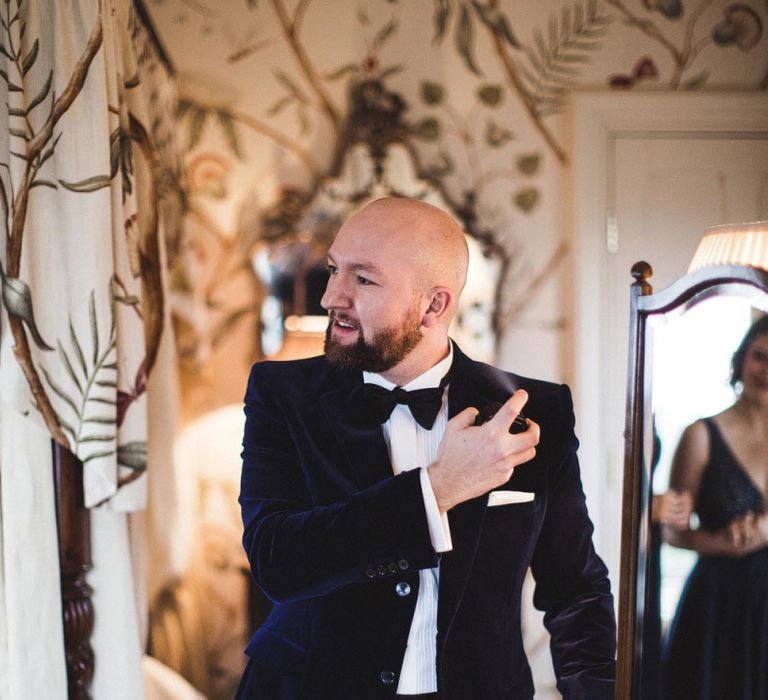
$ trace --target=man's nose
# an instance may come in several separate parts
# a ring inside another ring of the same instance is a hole
[[[327,311],[332,309],[341,308],[348,308],[351,304],[349,295],[339,277],[333,275],[329,277],[325,291],[320,302],[321,306]]]

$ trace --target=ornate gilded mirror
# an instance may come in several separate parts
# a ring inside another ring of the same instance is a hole
[[[350,94],[351,106],[342,141],[329,174],[317,181],[312,191],[305,195],[289,190],[284,191],[282,199],[261,221],[261,244],[255,252],[254,267],[268,290],[261,311],[263,332],[262,345],[267,355],[284,351],[286,342],[292,342],[300,352],[320,351],[325,322],[319,300],[325,286],[325,253],[339,227],[351,213],[372,200],[387,196],[402,196],[420,199],[439,207],[453,215],[464,228],[470,252],[470,267],[467,284],[451,334],[468,353],[479,360],[493,361],[503,326],[500,300],[509,264],[508,252],[496,242],[492,232],[479,227],[471,192],[463,202],[454,202],[437,175],[422,168],[409,138],[410,128],[404,118],[406,105],[399,95],[386,89],[381,81],[370,79],[354,84]]]
[[[768,272],[734,264],[703,268],[686,275],[659,292],[652,294],[650,265],[641,261],[632,268],[630,333],[622,522],[622,552],[619,597],[619,646],[616,698],[637,700],[648,698],[679,697],[670,690],[681,677],[686,684],[709,683],[707,669],[683,667],[670,648],[676,635],[684,634],[695,641],[710,633],[714,601],[692,608],[690,588],[685,591],[687,613],[697,618],[697,628],[682,629],[681,597],[698,556],[693,551],[671,546],[660,531],[670,527],[656,524],[651,511],[654,496],[670,489],[670,468],[684,428],[697,420],[718,414],[732,404],[737,396],[730,382],[732,357],[753,322],[768,310]],[[687,528],[695,532],[703,491],[701,486]],[[732,657],[739,653],[737,640],[729,639]],[[713,658],[711,666],[715,668],[719,660]]]

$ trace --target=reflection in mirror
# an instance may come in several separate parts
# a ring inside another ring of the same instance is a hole
[[[423,168],[411,141],[411,129],[404,117],[406,103],[379,80],[368,77],[351,85],[349,110],[330,172],[315,179],[307,192],[284,186],[276,203],[262,214],[258,227],[258,242],[252,256],[253,268],[267,291],[260,312],[262,326],[261,343],[264,354],[271,359],[293,359],[321,354],[326,315],[319,303],[325,284],[325,254],[340,226],[355,210],[381,197],[408,197],[425,201],[451,214],[465,230],[470,256],[467,282],[450,334],[475,360],[494,361],[498,342],[511,311],[501,302],[510,261],[509,254],[496,239],[494,232],[480,225],[477,214],[477,191],[467,190],[458,198],[450,194],[439,172]]]
[[[735,385],[731,385],[732,359],[753,323],[764,315],[745,298],[713,296],[683,312],[648,319],[653,341],[653,423],[651,524],[649,537],[642,653],[642,698],[768,698],[768,538],[764,508],[768,483],[768,321],[759,321],[746,343],[745,363],[735,363]]]

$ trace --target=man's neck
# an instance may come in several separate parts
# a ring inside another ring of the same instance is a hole
[[[434,348],[417,346],[404,360],[394,367],[380,374],[384,378],[398,386],[404,386],[446,358],[450,352],[450,340],[445,336],[443,343]]]

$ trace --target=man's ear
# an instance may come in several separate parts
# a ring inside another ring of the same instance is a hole
[[[422,318],[422,325],[430,328],[446,318],[446,314],[453,301],[453,293],[448,289],[444,287],[437,287],[430,291],[430,303]]]

